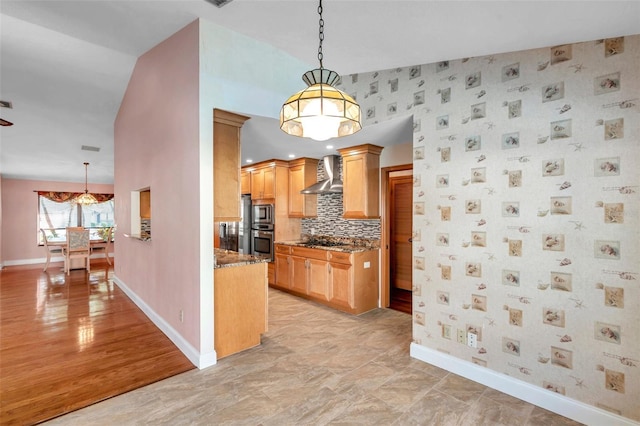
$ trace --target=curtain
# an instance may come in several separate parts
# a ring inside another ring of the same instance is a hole
[[[65,192],[43,191],[33,191],[38,193],[39,196],[42,196],[53,202],[71,202],[77,197],[83,193],[81,192]],[[92,193],[98,202],[103,202],[108,201],[114,198],[114,194],[106,194]]]

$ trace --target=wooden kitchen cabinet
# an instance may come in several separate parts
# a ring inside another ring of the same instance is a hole
[[[380,176],[380,153],[384,147],[368,144],[338,150],[342,158],[343,182],[343,203],[344,211],[342,216],[346,219],[372,219],[380,217],[379,205],[380,201],[380,188],[379,184]]]
[[[257,164],[249,168],[251,175],[251,200],[276,200],[280,199],[286,207],[288,192],[288,166],[287,162],[280,160],[272,160]]]
[[[290,286],[292,263],[291,265],[290,246],[275,244],[275,253],[274,257],[275,261],[275,279],[272,286],[283,290],[288,290]]]
[[[353,287],[354,281],[352,278],[353,268],[350,254],[346,256],[343,253],[343,256],[337,257],[333,257],[329,264],[329,272],[330,302],[338,308],[352,310],[355,306],[353,297],[354,295]]]
[[[329,300],[330,292],[328,277],[329,266],[326,260],[311,259],[307,259],[307,272],[308,270],[307,281],[308,295],[315,300],[319,300],[324,302]]]
[[[140,217],[144,219],[151,219],[151,200],[150,202],[151,194],[150,190],[139,191],[140,201]]]
[[[360,314],[378,307],[378,262],[379,250],[370,250],[352,253],[280,244],[275,244],[276,272],[275,287],[280,289],[348,313]]]
[[[378,307],[378,293],[379,281],[378,266],[379,250],[370,250],[362,252],[349,253],[337,252],[329,252],[329,269],[330,297],[329,306],[350,313],[358,315]]]
[[[244,122],[250,118],[248,117],[222,110],[214,109],[213,117],[214,125],[213,156],[214,190],[213,194],[214,202],[214,222],[240,221],[240,197],[241,193],[240,180],[240,130]]]
[[[299,192],[317,182],[317,176],[318,160],[309,158],[301,158],[295,160],[289,161],[289,198],[288,213],[289,217],[303,218],[310,217],[317,217],[317,194],[302,194]]]
[[[327,251],[304,247],[293,246],[291,249],[292,273],[290,277],[290,289],[299,294],[309,296],[314,300],[319,299],[323,301],[327,301],[329,296],[329,291],[327,278],[328,274]]]
[[[292,291],[302,295],[308,295],[308,284],[307,259],[302,257],[293,256],[289,259],[291,259],[292,266],[290,280],[290,287],[289,287]]]
[[[256,263],[243,266],[238,266],[214,269],[214,302],[215,306],[214,315],[214,345],[218,359],[261,344],[261,335],[267,331],[268,321],[268,291],[266,275],[266,263]]]
[[[246,194],[251,194],[251,173],[248,171],[243,169],[241,172],[241,194],[245,195]]]

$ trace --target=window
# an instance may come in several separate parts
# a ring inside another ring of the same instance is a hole
[[[43,228],[49,240],[65,240],[66,227],[82,226],[90,229],[93,233],[97,233],[100,228],[113,227],[115,223],[114,220],[114,199],[90,205],[80,205],[70,201],[60,202],[53,201],[42,195],[38,195],[38,229]],[[42,235],[38,230],[38,244],[43,245]]]

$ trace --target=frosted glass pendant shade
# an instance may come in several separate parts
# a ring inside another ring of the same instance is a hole
[[[303,79],[309,87],[291,96],[283,105],[280,115],[280,128],[285,132],[291,135],[310,138],[316,140],[321,141],[336,137],[346,136],[355,133],[361,129],[360,119],[361,115],[359,106],[352,97],[333,86],[340,83],[340,76],[333,71],[322,68],[309,71],[303,75]]]

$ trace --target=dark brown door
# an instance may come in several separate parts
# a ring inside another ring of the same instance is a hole
[[[413,177],[404,173],[398,175],[392,172],[389,176],[389,192],[388,196],[390,201],[390,248],[390,307],[402,310],[411,312],[412,270],[412,209]],[[408,305],[403,310],[397,305]]]

